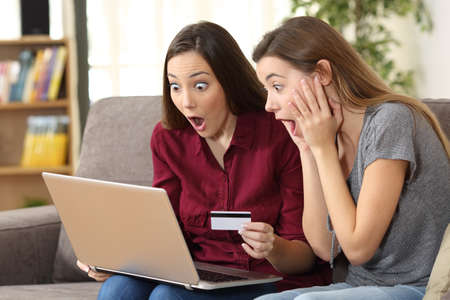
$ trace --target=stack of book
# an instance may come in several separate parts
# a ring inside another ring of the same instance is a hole
[[[45,116],[29,116],[27,120],[28,126],[24,141],[21,164],[24,167],[55,167],[65,165],[67,160],[68,138],[68,116],[64,115],[47,115]]]
[[[27,102],[25,103],[44,101],[55,101],[58,97],[59,92],[67,58],[67,49],[63,46],[56,46],[37,50],[35,53],[27,49],[22,51],[19,55],[18,61],[0,61],[0,103],[17,102]]]

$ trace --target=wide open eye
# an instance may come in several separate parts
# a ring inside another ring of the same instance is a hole
[[[194,87],[198,90],[202,91],[206,89],[208,86],[209,85],[205,82],[199,82],[197,83],[196,83]]]
[[[171,91],[175,91],[175,92],[179,90],[180,88],[178,84],[176,83],[171,83],[169,84],[170,88]]]
[[[278,92],[279,92],[283,89],[283,85],[279,84],[273,84],[272,87]]]

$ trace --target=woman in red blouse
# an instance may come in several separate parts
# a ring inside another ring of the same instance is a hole
[[[238,268],[281,275],[285,279],[277,284],[266,284],[206,291],[189,291],[181,287],[155,283],[118,275],[109,278],[103,285],[99,294],[99,299],[226,299],[249,299],[269,292],[290,288],[326,284],[330,278],[327,265],[321,264],[317,268],[315,257],[304,236],[301,226],[303,198],[299,152],[281,124],[274,119],[273,115],[264,111],[266,95],[253,69],[230,34],[220,26],[206,21],[185,27],[177,34],[168,49],[164,66],[163,105],[163,119],[154,129],[150,147],[153,155],[154,177],[153,186],[164,188],[168,194],[194,260]],[[246,224],[239,231],[211,230],[211,211],[250,211],[252,222]],[[103,275],[91,272],[92,277],[103,280]]]

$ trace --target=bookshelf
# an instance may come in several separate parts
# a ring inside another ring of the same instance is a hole
[[[56,101],[38,99],[30,102],[17,101],[4,103],[0,103],[0,210],[13,209],[24,207],[28,201],[43,200],[47,203],[51,203],[50,197],[41,176],[42,171],[53,172],[63,174],[73,174],[78,154],[77,150],[79,135],[78,106],[74,94],[74,84],[72,80],[74,71],[72,67],[74,59],[70,57],[74,48],[68,39],[55,40],[43,36],[13,40],[0,40],[0,61],[18,60],[19,55],[23,50],[28,49],[35,53],[37,50],[57,46],[66,46],[67,56],[58,95]],[[21,162],[24,140],[27,129],[27,118],[36,115],[65,115],[69,118],[68,131],[68,153],[66,162],[63,166],[44,167],[21,167]]]

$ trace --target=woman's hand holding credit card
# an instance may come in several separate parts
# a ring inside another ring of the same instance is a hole
[[[248,223],[245,223],[239,231],[239,233],[245,242],[241,244],[243,248],[247,254],[254,258],[259,259],[267,258],[270,254],[274,247],[275,236],[274,231],[272,226],[266,223],[260,222],[252,222]]]
[[[246,253],[252,257],[258,259],[266,258],[270,253],[273,248],[273,244],[275,239],[274,231],[272,226],[266,223],[260,222],[251,222],[251,212],[245,211],[211,211],[211,229],[214,230],[239,230],[238,231],[245,243],[241,244]]]

